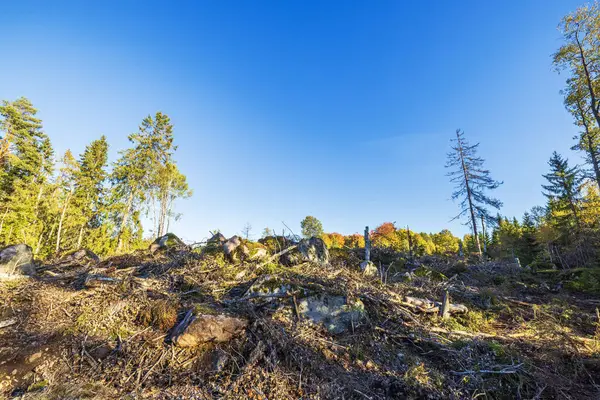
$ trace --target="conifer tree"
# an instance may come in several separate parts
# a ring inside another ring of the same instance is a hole
[[[76,193],[75,198],[82,217],[78,228],[76,248],[81,248],[84,236],[92,230],[101,228],[102,224],[107,220],[106,215],[105,186],[107,178],[107,173],[106,169],[108,156],[108,144],[105,136],[101,136],[101,138],[90,143],[81,155],[79,161],[79,170],[75,178]],[[95,244],[100,239],[97,235],[93,235]]]
[[[453,139],[452,152],[448,153],[446,167],[452,169],[447,175],[455,186],[452,196],[452,200],[460,199],[460,213],[453,218],[458,219],[467,216],[468,220],[467,224],[471,226],[476,250],[481,258],[482,254],[477,225],[477,220],[482,217],[488,220],[492,220],[489,214],[488,207],[498,209],[503,205],[500,201],[487,195],[485,191],[494,190],[503,183],[490,178],[490,172],[483,168],[484,160],[476,155],[479,143],[471,146],[464,137],[464,132],[456,130],[456,139]]]
[[[561,156],[555,151],[549,161],[550,173],[542,175],[549,183],[542,186],[545,191],[544,195],[548,198],[550,211],[557,225],[563,232],[568,233],[569,230],[575,228],[580,232],[582,228],[579,213],[580,213],[581,187],[584,179],[577,166],[570,167],[567,160]]]

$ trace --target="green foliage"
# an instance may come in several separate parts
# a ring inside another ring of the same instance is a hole
[[[307,216],[301,221],[302,235],[307,238],[314,237],[320,237],[324,234],[322,223],[316,218],[312,216]]]
[[[53,152],[49,137],[44,133],[41,120],[36,117],[37,111],[27,99],[21,98],[14,101],[3,101],[0,106],[0,243],[24,243],[30,245],[38,258],[86,247],[102,256],[124,250],[132,250],[146,246],[141,223],[143,213],[149,210],[151,205],[160,205],[156,222],[159,231],[166,231],[170,220],[179,218],[172,208],[175,199],[192,195],[184,176],[177,168],[173,159],[174,150],[172,128],[169,118],[160,112],[143,120],[138,132],[129,136],[132,147],[121,152],[110,176],[107,171],[108,157],[108,144],[104,136],[88,145],[77,160],[69,149],[59,161],[58,172],[54,174]]]

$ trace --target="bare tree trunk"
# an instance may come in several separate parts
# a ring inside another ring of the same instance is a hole
[[[58,227],[56,244],[55,248],[55,252],[58,253],[60,248],[60,244],[62,231],[62,227],[63,223],[66,213],[70,199],[74,189],[71,189],[65,200],[59,221]]]
[[[411,234],[408,225],[406,229],[407,233],[408,242],[409,252],[409,258],[412,259],[413,257],[413,250]]]
[[[487,249],[486,230],[485,221],[484,216],[481,216],[482,229],[483,239],[483,252],[487,257]]]
[[[598,125],[600,128],[600,114],[597,100],[589,70],[588,61],[584,53],[582,44],[580,43],[578,33],[576,33],[575,37],[579,52],[583,68],[584,74],[586,79],[586,83],[590,97],[590,107]]]
[[[368,225],[367,227],[365,227],[364,235],[365,243],[365,261],[370,263],[371,240],[370,242],[369,231]]]
[[[77,243],[77,249],[80,249],[82,245],[82,243],[83,235],[86,223],[84,222],[81,226],[79,231]]]
[[[477,227],[477,223],[476,219],[473,205],[469,178],[465,162],[464,157],[462,146],[462,142],[460,138],[459,132],[457,130],[457,141],[459,148],[459,153],[465,182],[467,195],[474,238],[476,245],[477,250],[480,258],[482,258],[482,254],[481,247],[478,235]]]
[[[121,222],[119,231],[118,236],[117,248],[116,251],[119,252],[122,248],[123,244],[122,237],[123,232],[125,228],[130,211],[133,204],[134,194],[132,190],[128,198],[126,210],[124,214]]]
[[[6,206],[6,210],[2,217],[1,221],[0,222],[0,234],[1,234],[3,230],[3,226],[5,219],[6,216],[9,210],[8,206],[7,208]]]
[[[589,156],[592,163],[593,168],[595,175],[595,179],[600,189],[600,167],[598,159],[599,156],[596,147],[595,147],[593,135],[586,117],[586,113],[579,101],[577,101],[577,108],[581,117],[581,120],[585,130],[584,136],[587,146],[587,152]]]

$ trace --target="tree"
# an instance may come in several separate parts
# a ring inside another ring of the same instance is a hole
[[[565,42],[554,55],[553,61],[558,71],[566,71],[568,75],[566,82],[566,87],[563,91],[566,109],[574,116],[577,125],[583,128],[575,148],[585,152],[588,160],[593,168],[596,181],[600,187],[600,153],[598,145],[598,129],[600,125],[600,104],[599,100],[600,90],[600,23],[600,10],[597,2],[591,5],[580,7],[574,12],[564,17],[559,27]]]
[[[172,160],[172,155],[176,148],[173,144],[172,126],[167,115],[157,112],[154,117],[149,116],[144,119],[136,133],[129,135],[129,141],[135,146],[122,152],[120,157],[115,166],[111,179],[113,183],[113,199],[119,203],[117,214],[120,221],[117,236],[117,251],[121,251],[123,244],[123,234],[134,227],[128,225],[135,212],[139,211],[148,197],[159,202],[160,208],[157,226],[157,234],[162,235],[174,199],[179,196],[186,195],[190,193],[185,182],[185,177],[180,173]]]
[[[3,101],[0,110],[0,203],[3,211],[0,230],[5,242],[11,242],[13,238],[31,246],[37,255],[42,245],[48,238],[53,217],[53,197],[49,195],[54,190],[50,182],[53,171],[53,151],[50,140],[43,130],[41,120],[36,117],[37,111],[27,98],[20,98],[15,101]]]
[[[315,237],[319,237],[324,234],[322,223],[316,218],[312,216],[307,216],[301,221],[301,225],[302,233],[306,238]]]
[[[76,181],[79,170],[79,166],[77,163],[70,150],[67,150],[62,160],[62,167],[60,170],[60,175],[58,179],[58,186],[62,192],[61,207],[56,238],[55,252],[58,253],[60,249],[62,230],[63,232],[63,224],[67,215],[67,211],[71,205],[71,201],[76,187]]]
[[[582,228],[579,215],[580,211],[580,203],[581,197],[580,192],[583,179],[578,166],[569,167],[568,160],[562,157],[555,151],[549,161],[550,172],[542,176],[549,182],[541,187],[545,190],[544,195],[548,198],[550,211],[561,230],[566,233],[575,228],[580,232]]]
[[[249,240],[251,235],[250,234],[252,230],[252,225],[248,222],[247,222],[242,229],[242,232],[241,232],[244,239]]]
[[[435,247],[435,253],[440,254],[457,253],[459,249],[459,243],[460,239],[456,237],[448,230],[444,229],[438,233],[432,234],[431,238]]]
[[[479,143],[471,146],[464,137],[464,133],[456,129],[456,139],[453,139],[452,152],[448,153],[446,167],[454,169],[447,174],[455,187],[452,198],[454,200],[460,199],[460,212],[452,219],[458,219],[468,215],[468,223],[471,227],[478,255],[482,258],[482,254],[477,225],[477,220],[482,217],[487,220],[491,220],[488,207],[498,209],[503,205],[500,201],[486,195],[486,191],[495,189],[503,183],[490,178],[490,172],[483,168],[484,160],[476,155]]]
[[[79,208],[82,216],[79,227],[76,248],[81,248],[85,232],[89,232],[95,229],[100,229],[107,220],[106,199],[105,186],[108,175],[106,169],[108,157],[108,144],[104,135],[101,138],[90,143],[81,155],[79,162],[79,170],[75,180],[75,202]],[[97,247],[99,238],[97,234],[93,234],[94,241],[89,243],[88,247]],[[103,236],[108,236],[106,231]]]

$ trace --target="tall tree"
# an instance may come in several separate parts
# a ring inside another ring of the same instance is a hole
[[[503,183],[491,179],[489,170],[483,168],[484,160],[477,155],[478,143],[471,146],[464,137],[464,133],[457,129],[456,134],[456,139],[453,139],[452,152],[448,153],[446,167],[452,169],[447,175],[455,186],[452,196],[452,200],[460,199],[460,213],[453,218],[458,219],[468,215],[467,224],[471,226],[477,252],[482,257],[481,246],[477,226],[477,219],[482,217],[491,221],[488,207],[498,209],[503,205],[500,201],[486,195],[486,191],[495,189]]]
[[[63,226],[68,210],[71,205],[71,201],[76,187],[76,181],[79,170],[79,166],[72,154],[70,150],[67,150],[62,160],[62,169],[61,167],[57,183],[61,195],[60,204],[60,214],[58,220],[58,224],[56,237],[55,252],[58,253],[60,249]]]
[[[600,185],[600,153],[598,135],[598,129],[600,125],[600,11],[598,1],[592,4],[581,7],[574,12],[564,17],[559,27],[565,42],[554,55],[553,61],[558,71],[567,71],[566,87],[563,91],[566,109],[574,116],[576,124],[583,128],[575,148],[584,151],[590,164],[592,165],[596,182]]]
[[[568,233],[571,229],[575,228],[580,232],[582,227],[580,219],[580,215],[581,186],[584,179],[577,166],[570,167],[567,160],[561,156],[555,151],[549,161],[550,173],[542,175],[549,183],[542,186],[549,201],[549,207],[556,222],[563,232]]]
[[[307,216],[301,221],[301,225],[302,233],[306,238],[315,237],[320,237],[324,233],[322,223],[318,219],[313,216]]]
[[[79,170],[76,176],[75,184],[76,190],[75,195],[75,199],[82,216],[79,226],[76,247],[81,248],[84,236],[87,231],[100,228],[103,222],[102,214],[107,210],[104,210],[105,202],[105,186],[108,174],[106,170],[108,155],[108,144],[105,136],[101,136],[101,138],[91,142],[85,149],[81,155],[79,161]],[[99,239],[96,235],[95,242]]]

